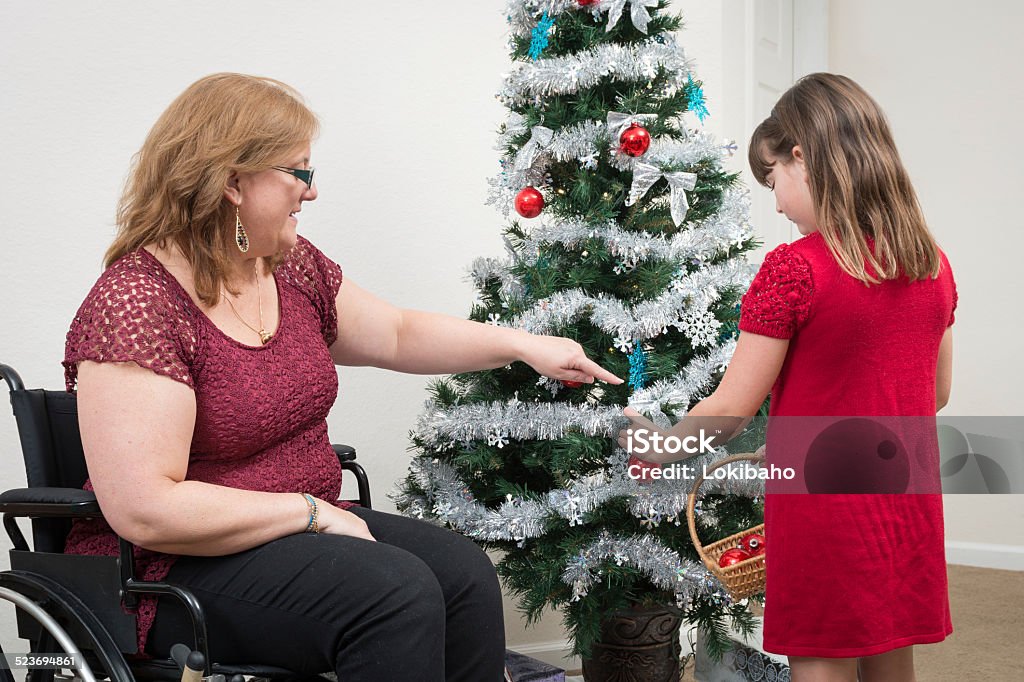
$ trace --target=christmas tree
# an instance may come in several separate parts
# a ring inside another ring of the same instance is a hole
[[[708,112],[700,83],[674,37],[683,20],[666,12],[666,0],[512,0],[507,9],[512,59],[517,63],[497,95],[510,111],[499,133],[501,173],[491,181],[490,202],[508,217],[514,210],[530,222],[513,221],[504,229],[506,259],[477,259],[471,272],[480,295],[470,319],[574,338],[601,365],[630,381],[619,386],[556,381],[540,377],[524,363],[437,380],[412,437],[417,453],[394,501],[405,514],[442,523],[503,555],[496,569],[531,623],[549,606],[562,608],[575,653],[587,657],[605,616],[629,605],[672,604],[704,631],[712,654],[727,648],[726,625],[749,631],[754,620],[743,604],[733,603],[696,555],[684,519],[689,485],[674,480],[638,481],[628,476],[629,455],[614,443],[628,404],[665,427],[714,390],[735,348],[739,301],[753,274],[744,254],[755,247],[745,191],[722,161],[736,149],[701,129]],[[755,482],[709,484],[697,521],[703,544],[760,523],[762,513]],[[727,454],[721,450],[687,462],[698,468]],[[757,444],[732,442],[730,452],[752,451]]]

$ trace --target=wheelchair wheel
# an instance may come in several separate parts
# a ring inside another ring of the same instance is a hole
[[[59,584],[44,576],[28,572],[12,570],[0,573],[0,599],[14,603],[24,616],[33,620],[38,624],[41,635],[38,641],[32,642],[33,653],[46,654],[68,654],[77,665],[66,668],[81,682],[96,682],[97,675],[87,659],[93,660],[97,665],[99,674],[115,682],[135,682],[132,672],[106,628],[80,600]],[[50,682],[54,676],[54,669],[30,668],[27,678],[28,682]],[[1,682],[14,682],[12,671],[6,667],[0,673]],[[75,632],[79,642],[74,642],[68,630]]]

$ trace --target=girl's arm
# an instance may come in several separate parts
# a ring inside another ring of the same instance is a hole
[[[627,407],[623,412],[631,421],[629,429],[645,429],[681,439],[692,436],[699,438],[702,430],[706,436],[713,436],[711,445],[718,447],[740,433],[763,403],[782,368],[789,346],[789,341],[742,331],[739,337],[735,352],[723,378],[715,392],[690,409],[686,416],[666,432],[632,409]],[[677,453],[655,452],[649,451],[641,456],[643,460],[655,463],[665,463],[686,458]],[[617,438],[620,447],[626,448],[628,435],[624,429]]]
[[[570,339],[529,334],[525,331],[475,322],[445,315],[397,308],[364,290],[346,278],[339,291],[336,303],[338,314],[338,338],[330,350],[336,365],[372,366],[414,374],[447,374],[501,367],[518,360],[526,362],[541,374],[557,379],[592,383],[596,378],[616,385],[623,381],[587,358],[581,346]]]
[[[952,372],[952,327],[947,327],[941,340],[939,349],[936,376],[936,412],[942,409],[948,402],[951,390]]]

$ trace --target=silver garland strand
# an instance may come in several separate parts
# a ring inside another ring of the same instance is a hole
[[[728,150],[711,134],[705,131],[689,131],[689,138],[684,142],[663,138],[653,138],[650,148],[643,156],[635,157],[618,153],[612,155],[610,159],[611,164],[621,170],[633,170],[636,165],[640,163],[651,165],[663,170],[670,169],[689,168],[706,161],[711,161],[717,168],[728,155]]]
[[[603,14],[608,14],[606,32],[612,30],[622,15],[628,2],[629,8],[630,20],[637,29],[646,34],[650,15],[648,10],[657,8],[657,0],[601,0],[587,7],[580,7],[577,0],[512,0],[507,5],[507,17],[514,33],[521,35],[529,35],[539,18],[546,13],[551,19],[567,11],[590,11],[596,18]]]
[[[551,512],[542,501],[527,501],[509,496],[497,509],[489,509],[475,500],[467,487],[452,467],[440,461],[421,458],[413,461],[410,467],[411,476],[421,488],[429,491],[429,497],[417,497],[402,493],[389,496],[398,504],[406,505],[408,513],[418,518],[427,518],[446,524],[473,538],[485,540],[511,540],[522,544],[528,538],[538,537],[544,533],[546,520]]]
[[[565,12],[580,9],[577,0],[511,0],[507,3],[506,14],[512,33],[523,36],[529,36],[531,32],[537,23],[537,19],[546,13],[550,18],[555,18]]]
[[[616,422],[622,423],[621,407],[615,406],[601,407],[563,403],[527,403],[515,400],[502,403],[478,403],[462,405],[446,410],[431,401],[427,402],[425,411],[418,418],[415,431],[417,436],[429,444],[437,445],[443,442],[483,440],[495,434],[517,440],[557,440],[574,430],[589,436],[610,437],[618,431]]]
[[[711,349],[708,354],[695,356],[679,374],[674,377],[658,380],[647,388],[634,392],[630,398],[630,406],[651,418],[658,424],[658,417],[666,418],[663,411],[668,405],[685,406],[689,404],[695,399],[706,396],[711,387],[715,375],[724,372],[735,350],[736,342],[730,339],[718,347]]]
[[[577,289],[561,291],[537,302],[532,309],[509,321],[509,325],[537,334],[548,334],[586,315],[594,325],[609,333],[629,340],[644,340],[651,339],[665,332],[669,326],[680,326],[683,316],[689,313],[703,313],[719,297],[719,291],[728,287],[748,287],[754,273],[750,264],[733,259],[726,262],[712,265],[691,273],[679,276],[670,289],[652,300],[643,302],[631,307],[618,300],[601,295],[590,296]]]
[[[605,44],[571,55],[541,59],[520,65],[505,77],[502,88],[496,97],[507,106],[513,107],[528,103],[536,97],[573,94],[596,85],[603,79],[628,80],[652,79],[661,67],[670,76],[669,91],[683,87],[688,81],[690,70],[689,62],[671,34],[660,34],[655,38],[635,44]]]
[[[535,263],[545,244],[558,243],[573,248],[588,240],[597,239],[603,242],[610,253],[621,258],[632,267],[651,259],[687,262],[693,260],[704,262],[742,244],[753,236],[753,230],[747,221],[730,221],[731,203],[744,204],[743,195],[738,192],[728,192],[724,198],[722,209],[719,213],[688,230],[682,230],[669,239],[663,235],[622,229],[614,221],[597,226],[580,221],[560,222],[556,224],[543,223],[530,231],[528,239],[522,242],[519,253],[524,263]],[[480,277],[486,269],[472,271],[473,280],[479,284],[488,281]]]
[[[602,573],[601,564],[612,559],[618,565],[630,565],[643,573],[656,585],[675,594],[679,607],[686,608],[696,596],[703,594],[715,595],[729,599],[720,582],[704,566],[683,558],[650,536],[617,537],[603,530],[598,538],[568,562],[561,579],[573,589],[572,601],[577,601],[586,595]]]
[[[508,499],[496,510],[487,510],[473,500],[452,468],[436,463],[415,462],[411,473],[420,486],[430,491],[431,499],[401,493],[392,497],[410,516],[448,524],[466,535],[477,539],[514,541],[523,546],[528,538],[537,537],[543,533],[548,511],[557,505],[557,501],[545,511],[543,502]],[[612,558],[619,565],[632,565],[664,589],[674,591],[681,607],[685,608],[695,594],[721,591],[720,584],[703,566],[685,559],[650,536],[617,539],[603,530],[597,540],[568,562],[562,577],[573,589],[574,600],[582,598],[601,572],[600,564]],[[566,498],[558,513],[574,524],[582,513],[599,504],[593,494],[574,497],[579,490],[551,492],[549,500],[563,492]],[[606,489],[596,480],[590,482],[592,492],[608,499]]]
[[[439,460],[418,459],[411,464],[410,471],[417,484],[429,493],[424,497],[402,492],[389,496],[416,518],[428,518],[448,525],[471,537],[487,541],[512,540],[524,547],[526,540],[542,536],[553,518],[565,519],[569,526],[585,525],[584,516],[615,498],[629,499],[630,512],[646,526],[656,528],[662,521],[679,525],[686,508],[689,485],[686,480],[660,480],[642,483],[628,476],[627,453],[617,448],[609,459],[610,469],[576,479],[565,488],[551,489],[543,499],[525,500],[509,496],[495,511],[474,500],[468,487],[451,466]],[[710,493],[730,494],[756,498],[764,494],[764,482],[753,479],[710,479],[702,486],[698,500]],[[703,454],[687,460],[687,465],[698,471],[729,454],[721,447],[713,454]]]
[[[415,433],[417,437],[434,446],[453,441],[467,442],[486,439],[496,433],[517,440],[556,440],[573,430],[589,436],[613,437],[625,426],[620,406],[602,406],[561,403],[531,403],[512,400],[507,402],[475,403],[445,409],[433,401],[427,401],[424,412],[418,418]],[[659,380],[649,387],[632,394],[629,406],[650,417],[663,415],[666,405],[686,406],[694,399],[706,396],[715,375],[725,369],[735,349],[735,341],[730,341],[704,355],[697,355],[673,378]]]
[[[521,300],[525,295],[525,287],[508,271],[511,261],[531,264],[536,262],[543,243],[560,243],[573,248],[588,239],[602,239],[611,253],[621,257],[626,265],[633,267],[648,259],[654,258],[668,260],[695,261],[698,265],[719,255],[728,248],[738,247],[753,236],[753,229],[749,222],[749,196],[745,190],[727,190],[720,209],[716,214],[667,240],[664,236],[624,230],[612,221],[603,225],[594,225],[578,221],[561,222],[557,224],[543,223],[532,230],[528,239],[524,240],[510,261],[487,258],[476,258],[469,269],[469,276],[477,287],[481,288],[490,280],[498,280],[503,301]]]

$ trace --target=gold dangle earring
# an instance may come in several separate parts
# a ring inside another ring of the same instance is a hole
[[[239,209],[236,205],[236,229],[235,240],[240,252],[245,253],[249,250],[249,241],[243,225],[240,220]]]

